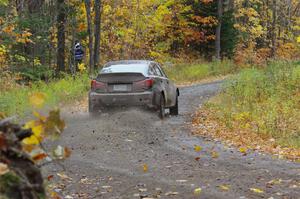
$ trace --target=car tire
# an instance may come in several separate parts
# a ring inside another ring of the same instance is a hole
[[[178,115],[179,114],[178,107],[178,95],[176,95],[176,102],[175,106],[170,108],[170,115]]]
[[[96,114],[96,107],[95,106],[89,98],[88,106],[88,110],[90,115],[93,116]]]
[[[163,94],[161,94],[160,97],[159,112],[159,116],[161,120],[162,118],[162,121],[165,117],[165,99]]]

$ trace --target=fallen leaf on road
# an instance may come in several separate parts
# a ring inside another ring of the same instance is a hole
[[[47,178],[48,181],[52,180],[54,177],[54,175],[49,175]]]
[[[59,194],[53,191],[50,193],[50,198],[53,199],[63,199],[58,195]]]
[[[195,160],[198,161],[200,160],[200,157],[196,157]]]
[[[64,148],[63,147],[59,145],[60,146],[58,146],[54,149],[53,154],[55,157],[62,158],[64,154]]]
[[[196,152],[200,152],[202,149],[202,147],[197,145],[194,147],[194,149]]]
[[[202,188],[196,188],[194,191],[195,196],[196,195],[200,195],[202,191]]]
[[[93,184],[92,180],[91,180],[86,177],[82,178],[82,180],[81,178],[80,183],[84,184],[89,185]]]
[[[32,158],[34,161],[38,161],[42,160],[47,157],[47,154],[43,153],[39,153],[41,154],[38,154],[32,157]]]
[[[250,188],[250,190],[256,193],[264,193],[264,191],[260,189],[256,188]]]
[[[3,163],[0,163],[0,176],[1,176],[9,172],[9,169],[7,165]]]
[[[274,185],[281,184],[282,180],[283,179],[275,179],[270,181],[266,184],[270,185]]]
[[[219,156],[218,152],[214,151],[212,151],[211,154],[212,158],[218,158]]]
[[[65,147],[64,150],[64,158],[66,158],[70,157],[71,153],[71,150],[67,147]]]
[[[176,192],[168,192],[164,195],[168,196],[172,196],[177,195],[180,193]]]
[[[220,185],[219,188],[224,191],[229,191],[230,187],[229,185]]]
[[[247,148],[243,147],[242,147],[238,149],[240,150],[239,151],[245,155],[247,154]]]
[[[54,150],[53,153],[54,157],[58,158],[59,159],[64,159],[68,158],[71,154],[71,150],[69,148],[60,146],[59,144]]]
[[[114,189],[110,186],[102,186],[102,188],[106,190],[108,192],[112,192],[113,190]]]
[[[143,171],[146,172],[148,171],[148,166],[149,165],[145,164],[143,166]]]
[[[186,180],[176,180],[176,182],[178,182],[183,183],[188,181]]]
[[[57,173],[57,177],[58,176],[63,180],[71,180],[73,179],[65,174],[61,173]]]
[[[156,191],[160,193],[162,192],[162,189],[160,188],[155,188]]]

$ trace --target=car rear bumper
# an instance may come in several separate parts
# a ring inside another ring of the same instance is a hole
[[[89,100],[91,100],[91,103],[97,106],[102,106],[106,107],[111,106],[147,106],[152,107],[153,105],[153,92],[149,91],[145,92],[139,93],[102,93],[90,92],[89,95]]]

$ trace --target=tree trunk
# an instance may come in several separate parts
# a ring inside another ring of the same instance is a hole
[[[216,36],[215,45],[216,55],[216,59],[220,60],[221,58],[221,31],[222,23],[223,7],[223,0],[218,0],[217,10],[218,24],[216,28]]]
[[[89,38],[89,46],[88,44],[89,48],[89,71],[91,74],[92,70],[93,65],[94,67],[93,60],[94,60],[93,53],[93,37],[92,33],[91,12],[91,1],[89,0],[85,0],[85,5],[87,16],[86,15],[87,19],[87,23],[88,25],[87,30]]]
[[[273,59],[275,56],[276,58],[276,42],[277,36],[276,38],[277,34],[276,32],[277,16],[277,0],[273,0],[272,12],[273,14],[272,30],[272,51],[271,51]]]
[[[24,10],[25,2],[24,1],[26,0],[16,0],[16,9],[18,13],[18,16],[21,16]]]
[[[100,36],[101,30],[101,0],[96,0],[94,1],[95,17],[95,28],[94,35],[95,39],[94,48],[94,66],[92,70],[92,72],[99,67],[100,55],[100,48],[101,34]]]
[[[292,0],[288,0],[287,3],[288,8],[287,13],[286,19],[287,17],[286,24],[286,28],[288,32],[291,31],[291,27],[292,15]]]
[[[44,0],[26,0],[27,2],[29,13],[33,13],[38,12],[40,11],[43,4],[44,4]]]
[[[57,40],[58,38],[57,45],[57,66],[58,72],[66,71],[65,70],[65,25],[66,21],[65,4],[64,0],[57,0],[57,8],[58,12],[57,21]]]

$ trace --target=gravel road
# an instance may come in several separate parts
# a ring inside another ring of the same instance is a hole
[[[126,198],[130,199],[139,198],[207,198],[211,199],[220,198],[228,199],[265,198],[273,199],[282,198],[300,199],[300,164],[290,162],[283,160],[277,160],[268,155],[264,155],[252,152],[245,156],[233,148],[229,148],[218,142],[204,138],[192,136],[190,131],[191,114],[204,102],[220,90],[221,81],[207,84],[197,85],[182,88],[179,100],[180,115],[176,117],[167,117],[164,121],[160,121],[156,113],[135,109],[115,111],[91,118],[85,110],[71,114],[66,110],[64,114],[67,123],[67,127],[59,143],[72,148],[72,156],[62,163],[66,169],[65,173],[72,179],[68,179],[64,175],[63,180],[57,177],[53,179],[59,186],[55,189],[66,198]],[[45,168],[45,173],[54,174],[63,171],[60,166],[50,165]],[[195,152],[194,145],[202,146],[201,152]],[[211,151],[215,151],[218,157],[213,157]],[[257,193],[260,189],[264,193]],[[201,188],[201,194],[197,188]]]

